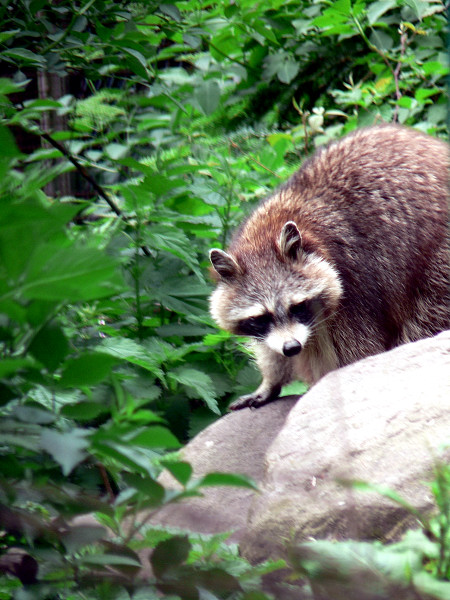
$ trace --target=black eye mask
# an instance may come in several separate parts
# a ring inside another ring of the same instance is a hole
[[[259,316],[249,318],[239,321],[237,328],[237,334],[261,338],[265,337],[268,333],[273,323],[273,317],[270,313],[266,313]]]

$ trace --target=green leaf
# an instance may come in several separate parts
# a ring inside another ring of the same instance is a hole
[[[159,356],[153,353],[149,353],[143,346],[131,339],[118,337],[104,339],[99,346],[99,350],[104,353],[108,354],[119,359],[135,364],[157,375],[162,377],[163,374],[159,366],[166,356],[162,354]]]
[[[135,436],[131,440],[132,444],[148,448],[169,448],[173,449],[178,448],[181,446],[177,439],[167,428],[157,425],[153,425]]]
[[[2,150],[2,158],[10,158],[17,157],[21,154],[17,148],[14,138],[11,132],[6,126],[0,125],[0,142]]]
[[[27,299],[58,300],[67,300],[74,301],[98,299],[123,290],[123,281],[119,275],[116,262],[105,254],[97,250],[86,248],[61,247],[61,244],[49,243],[38,247],[30,258],[25,280],[15,288],[15,295],[22,293]]]
[[[49,322],[40,329],[33,339],[29,347],[29,352],[39,361],[53,372],[64,359],[69,350],[68,342],[61,328],[54,322]]]
[[[45,66],[46,62],[44,57],[29,50],[25,48],[14,48],[10,50],[4,50],[2,53],[4,57],[8,57],[16,60],[19,64],[23,64],[35,67],[39,67],[41,68]]]
[[[141,185],[149,190],[158,197],[160,197],[166,194],[172,190],[176,188],[184,186],[185,182],[181,179],[174,179],[161,174],[156,173],[152,173],[146,176],[142,182]]]
[[[147,244],[151,247],[167,251],[181,259],[196,272],[198,271],[198,262],[192,248],[192,244],[185,234],[178,228],[167,225],[154,225],[147,231],[146,238]]]
[[[230,486],[243,487],[258,491],[258,486],[250,477],[243,475],[232,473],[211,472],[206,475],[196,482],[196,487],[215,486]]]
[[[193,471],[191,466],[189,463],[181,461],[175,462],[168,460],[162,460],[161,463],[172,475],[176,480],[184,486],[188,483],[192,475]]]
[[[405,4],[409,6],[414,12],[418,20],[420,21],[427,16],[431,15],[443,9],[440,5],[440,3],[433,2],[433,0],[405,0]]]
[[[189,397],[200,397],[205,401],[210,410],[217,414],[221,414],[216,399],[216,395],[212,379],[205,373],[197,369],[186,367],[179,367],[168,373],[168,378],[173,380],[185,386]]]
[[[398,106],[409,109],[413,107],[414,99],[408,96],[403,96],[397,100],[397,102]]]
[[[67,404],[60,411],[62,416],[79,421],[89,421],[94,419],[104,412],[108,412],[108,406],[103,406],[95,402],[87,402],[80,402],[76,404]]]
[[[207,298],[211,292],[210,288],[203,283],[196,281],[192,278],[166,277],[159,287],[153,290],[154,299],[167,308],[181,314],[190,315],[204,315],[207,304]]]
[[[165,573],[182,564],[187,560],[191,547],[191,545],[187,536],[174,536],[168,540],[164,540],[157,545],[151,556],[150,560],[152,568],[157,578],[161,578]]]
[[[85,555],[77,560],[82,564],[98,566],[112,566],[116,567],[121,566],[129,566],[141,568],[142,566],[137,556],[133,558],[127,555],[113,554],[88,554],[90,555]]]
[[[6,358],[0,361],[0,378],[6,377],[19,372],[24,369],[30,367],[36,366],[34,361],[30,360],[29,358],[25,358],[9,359]]]
[[[297,75],[299,71],[299,65],[296,61],[290,60],[285,60],[280,66],[277,72],[278,79],[283,83],[289,84]]]
[[[413,515],[417,517],[420,522],[424,522],[424,517],[417,509],[394,490],[386,486],[373,484],[364,481],[356,480],[342,480],[342,483],[357,490],[367,492],[374,492],[391,500],[404,508]]]
[[[431,96],[435,95],[439,93],[439,90],[435,89],[436,88],[428,89],[420,88],[415,91],[415,92],[414,96],[417,101],[422,103],[426,99]]]
[[[388,34],[383,31],[379,30],[373,30],[369,38],[371,43],[376,47],[383,52],[388,52],[392,47],[394,43],[393,38]]]
[[[52,423],[55,419],[55,415],[42,408],[38,408],[35,406],[24,405],[22,406],[17,406],[13,411],[14,417],[23,422],[44,425]]]
[[[69,554],[73,554],[88,545],[93,544],[107,537],[107,532],[105,528],[99,525],[98,526],[92,525],[77,525],[75,526],[71,526],[69,530],[61,535],[61,540]]]
[[[302,395],[306,393],[308,389],[308,385],[302,382],[298,381],[287,385],[282,388],[283,395]]]
[[[198,88],[196,94],[196,99],[204,114],[209,115],[213,113],[218,107],[220,102],[220,89],[218,83],[215,81],[203,81]]]
[[[269,55],[264,62],[264,77],[270,80],[275,74],[282,83],[290,83],[295,78],[299,71],[299,64],[287,53],[283,51],[280,51],[275,54]]]
[[[99,353],[87,352],[76,358],[68,360],[63,370],[60,382],[60,386],[65,387],[76,387],[91,386],[101,382],[108,376],[113,366],[117,362],[115,358],[105,353]]]
[[[140,449],[133,446],[122,444],[115,440],[104,440],[98,439],[95,433],[92,440],[96,455],[108,460],[112,459],[122,465],[146,476],[151,476],[152,466],[148,453],[144,452]]]
[[[381,0],[379,1],[370,3],[367,9],[367,13],[366,14],[369,25],[373,25],[381,16],[391,9],[397,6],[397,0]]]
[[[442,75],[447,74],[449,70],[447,66],[438,61],[430,61],[423,63],[422,68],[426,76],[427,75]]]
[[[64,475],[69,475],[76,465],[83,461],[87,455],[85,451],[90,443],[85,439],[90,432],[80,429],[74,429],[65,433],[60,433],[53,430],[47,429],[42,432],[40,443],[43,450],[46,450],[61,467]]]
[[[149,476],[143,476],[133,473],[123,473],[123,478],[127,485],[141,492],[145,497],[145,503],[146,507],[156,507],[161,505],[165,494],[165,490],[163,486]]]
[[[180,22],[182,21],[182,17],[180,12],[176,5],[172,4],[160,4],[159,7],[159,11],[173,19],[176,22]]]
[[[129,148],[125,145],[116,143],[112,143],[105,146],[104,151],[111,159],[116,160],[121,159],[127,155]]]

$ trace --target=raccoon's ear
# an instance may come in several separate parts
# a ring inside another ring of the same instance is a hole
[[[211,249],[209,254],[211,263],[215,271],[224,279],[230,279],[239,274],[241,270],[239,266],[235,260],[228,254],[222,250],[215,248]]]
[[[279,245],[282,255],[293,260],[297,259],[302,251],[302,238],[297,226],[293,221],[287,221],[284,225],[281,231],[279,241]]]

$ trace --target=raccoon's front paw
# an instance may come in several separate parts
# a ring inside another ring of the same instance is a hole
[[[257,390],[254,393],[242,396],[230,404],[228,408],[231,411],[236,411],[245,408],[251,408],[256,409],[277,399],[281,390],[281,386],[278,386],[269,390],[265,390],[261,391]]]

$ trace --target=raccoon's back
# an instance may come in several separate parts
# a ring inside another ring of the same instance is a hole
[[[285,222],[292,220],[302,229],[311,233],[326,247],[334,241],[349,245],[355,240],[380,244],[379,235],[384,232],[390,235],[412,234],[411,246],[420,246],[422,240],[429,240],[429,234],[437,224],[440,232],[445,227],[448,213],[447,191],[449,158],[447,144],[415,130],[393,125],[386,125],[357,130],[340,140],[320,149],[273,195],[264,201],[260,205],[239,229],[230,245],[230,251],[258,251],[259,247],[267,247],[268,240],[278,238],[280,229]]]

